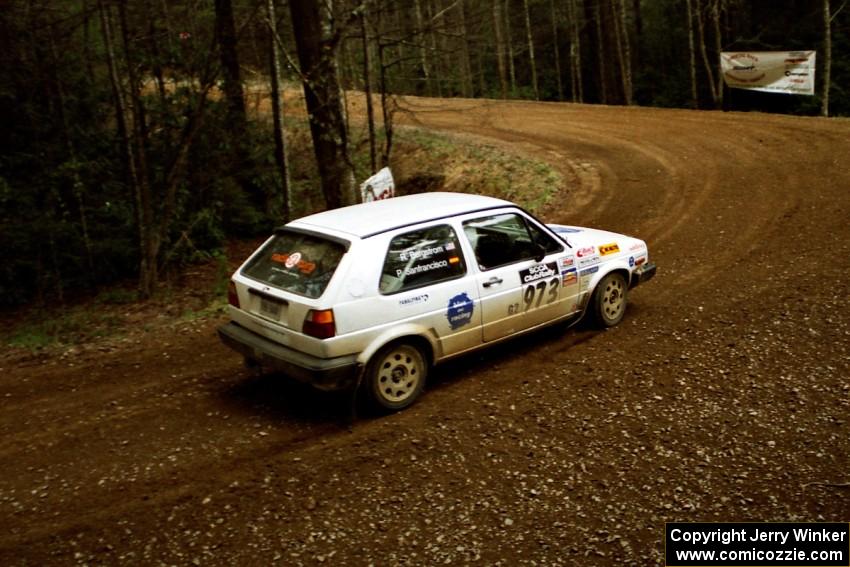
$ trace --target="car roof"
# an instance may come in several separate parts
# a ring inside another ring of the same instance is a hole
[[[469,194],[445,192],[430,192],[369,202],[326,211],[304,217],[291,222],[288,227],[344,233],[358,237],[364,238],[405,226],[472,212],[515,205],[510,202],[492,197]]]

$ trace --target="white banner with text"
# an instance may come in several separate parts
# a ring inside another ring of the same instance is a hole
[[[790,94],[813,95],[814,91],[816,51],[791,51],[789,52],[721,52],[721,67],[725,82],[731,88]]]
[[[395,188],[393,176],[389,168],[385,167],[361,184],[360,189],[362,202],[367,202],[391,198],[395,196]]]

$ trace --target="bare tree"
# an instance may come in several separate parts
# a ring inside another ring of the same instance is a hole
[[[215,0],[215,31],[221,68],[223,90],[227,105],[228,126],[232,144],[231,165],[232,174],[258,210],[266,208],[267,198],[264,189],[255,182],[254,170],[255,166],[247,136],[248,132],[247,118],[237,45],[238,40],[234,18],[232,0]]]
[[[511,95],[513,96],[516,91],[516,78],[513,43],[511,30],[510,7],[510,0],[504,0],[505,35],[507,46],[507,55],[509,70]]]
[[[540,100],[537,72],[531,24],[530,17],[530,13],[528,0],[523,0],[526,32],[529,55],[529,60],[532,78],[532,84],[535,100]]]
[[[505,44],[502,29],[501,4],[501,0],[493,0],[491,6],[492,10],[493,24],[499,80],[501,95],[503,99],[507,98],[507,92],[508,88],[506,71],[505,52]]]
[[[367,120],[369,136],[370,159],[371,173],[377,172],[376,139],[374,115],[372,96],[370,61],[370,50],[367,19],[367,13],[365,9],[361,16],[362,47],[363,53],[363,76],[364,90],[367,112]],[[423,68],[425,64],[424,54],[423,56]]]
[[[720,68],[720,61],[722,49],[721,20],[721,8],[722,4],[726,0],[714,0],[712,5],[711,16],[714,29],[715,49],[715,64],[717,71],[717,78],[715,103],[717,108],[721,108],[723,104],[724,86],[724,82]]]
[[[557,82],[558,100],[563,102],[563,89],[561,73],[560,54],[560,49],[558,37],[558,23],[559,19],[554,0],[550,0],[551,20],[552,26],[554,53],[555,69]]]
[[[140,77],[135,72],[140,66],[133,58],[127,22],[125,2],[118,3],[127,74],[129,105],[125,99],[123,80],[119,74],[117,58],[114,46],[112,14],[105,0],[98,0],[103,38],[116,112],[116,123],[121,141],[122,155],[129,183],[134,193],[138,225],[140,253],[139,292],[142,297],[149,297],[155,291],[158,281],[160,252],[169,235],[177,208],[177,192],[192,143],[202,123],[209,92],[215,81],[216,71],[208,67],[202,77],[194,105],[186,111],[186,119],[156,188],[156,194],[151,183],[152,172],[148,168],[147,148],[149,134],[147,130]]]
[[[152,223],[152,206],[149,186],[142,186],[136,164],[136,158],[133,146],[121,79],[119,75],[112,28],[112,15],[104,0],[98,0],[98,6],[104,45],[116,114],[116,123],[121,143],[123,161],[128,181],[134,195],[139,235],[140,258],[139,279],[139,292],[142,297],[150,297],[155,287],[157,278],[156,261],[151,262],[150,253],[150,246]]]
[[[708,81],[709,87],[715,107],[719,109],[722,104],[722,78],[719,72],[715,73],[716,65],[712,63],[709,57],[706,42],[706,36],[703,9],[701,5],[701,0],[695,0],[697,25],[699,45]],[[720,42],[719,35],[719,10],[718,8],[719,0],[709,0],[710,4],[708,8],[715,25],[717,32],[717,44],[719,47]],[[718,51],[717,58],[720,56]]]
[[[613,20],[613,24],[617,49],[618,61],[620,69],[622,86],[624,95],[624,101],[626,105],[631,105],[633,93],[632,86],[631,57],[630,39],[627,26],[625,6],[623,0],[612,0],[611,5]]]
[[[223,82],[223,89],[227,103],[229,118],[235,133],[244,132],[247,120],[237,47],[237,37],[231,0],[215,0],[215,27],[218,40]]]
[[[428,51],[427,40],[424,36],[419,43],[419,51],[422,74],[427,93],[431,94],[430,74],[429,70]],[[414,5],[417,29],[423,32],[426,28],[422,14],[421,0],[414,0]],[[363,30],[365,42],[365,24]],[[364,51],[366,50],[364,43]],[[373,162],[373,170],[375,164]]]
[[[688,23],[687,27],[688,31],[689,61],[689,72],[691,95],[691,107],[695,109],[698,108],[698,99],[696,73],[696,56],[694,40],[693,13],[693,8],[692,4],[693,0],[686,0],[686,10]]]
[[[602,12],[599,1],[593,5],[593,10],[597,43],[597,68],[600,84],[600,100],[602,104],[608,104],[608,90],[606,68],[607,63],[606,56],[605,41],[603,33],[602,18]]]
[[[825,117],[829,117],[829,93],[831,85],[832,44],[831,35],[831,22],[832,18],[829,0],[823,0],[822,14],[823,18],[824,49],[823,82],[821,101],[821,115]]]
[[[458,20],[460,32],[462,71],[461,85],[464,98],[473,96],[472,68],[469,45],[469,30],[467,26],[464,0],[457,0],[458,16]]]
[[[84,192],[85,187],[77,167],[78,159],[77,151],[74,143],[66,110],[67,100],[64,82],[59,73],[59,59],[55,39],[57,34],[52,24],[48,42],[50,50],[51,63],[49,71],[51,73],[55,91],[55,108],[59,118],[59,124],[63,140],[70,162],[74,166],[71,171],[73,195],[77,205],[83,242],[86,255],[86,263],[91,276],[94,272],[94,261],[88,227],[88,216],[86,210]]]
[[[580,42],[581,30],[581,26],[578,15],[582,12],[576,4],[576,0],[567,0],[568,11],[570,22],[570,33],[571,37],[570,44],[571,93],[571,100],[574,102],[583,102],[583,89],[581,59],[581,46]]]
[[[270,34],[270,44],[269,48],[271,85],[271,101],[273,120],[273,133],[275,148],[274,155],[281,180],[282,216],[284,221],[289,221],[291,214],[291,188],[284,121],[284,106],[282,82],[280,67],[279,37],[277,29],[277,21],[275,7],[275,0],[267,0],[267,23]],[[269,205],[266,210],[271,210]]]
[[[341,28],[337,27],[327,5],[309,0],[290,0],[290,9],[294,33],[312,138],[323,192],[327,206],[331,209],[358,202],[355,190],[354,169],[349,156],[347,131],[336,60],[336,52],[341,36]],[[360,15],[356,9],[351,15],[356,19]]]

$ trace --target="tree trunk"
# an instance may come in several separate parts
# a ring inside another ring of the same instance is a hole
[[[633,27],[634,33],[634,41],[632,45],[632,57],[631,61],[632,75],[632,79],[634,79],[634,69],[641,69],[642,61],[642,46],[643,22],[641,4],[641,0],[633,0],[632,5],[632,14],[634,23]]]
[[[632,105],[633,101],[631,70],[631,56],[630,41],[626,18],[625,6],[623,0],[612,0],[611,4],[615,36],[617,47],[618,60],[621,73],[621,79],[624,97],[624,101],[626,105]]]
[[[160,102],[165,108],[167,97],[162,59],[159,47],[159,41],[157,41],[157,30],[155,24],[155,20],[152,16],[149,21],[148,42],[150,46],[152,58],[152,70],[160,98]]]
[[[227,105],[228,120],[227,122],[233,148],[231,170],[233,175],[258,211],[265,210],[268,198],[263,187],[256,183],[254,174],[255,164],[251,152],[250,142],[247,138],[248,133],[246,109],[237,46],[237,39],[232,6],[232,0],[215,0],[215,36],[217,41],[223,79],[223,90]]]
[[[127,112],[118,71],[112,34],[111,17],[103,0],[98,0],[103,39],[116,113],[116,122],[122,147],[122,155],[129,183],[134,194],[139,236],[139,254],[140,258],[139,279],[139,293],[142,298],[150,297],[155,287],[157,276],[156,272],[157,266],[155,261],[151,262],[149,257],[150,237],[153,228],[150,223],[150,192],[144,195],[136,166],[127,117]]]
[[[554,0],[550,0],[552,27],[554,50],[554,57],[558,97],[559,102],[564,100],[561,72],[560,55],[560,47],[558,39],[558,18]]]
[[[478,79],[478,90],[479,96],[484,97],[488,92],[487,86],[488,84],[487,77],[484,66],[485,54],[486,49],[483,45],[483,42],[479,41],[478,48],[474,49],[476,61],[476,75]]]
[[[148,270],[146,286],[152,294],[158,282],[158,256],[161,243],[156,226],[153,199],[147,155],[148,139],[145,111],[141,97],[141,82],[136,73],[137,65],[132,55],[126,11],[126,3],[121,1],[118,5],[119,11],[119,18],[129,82],[130,106],[132,121],[131,136],[135,159],[136,169],[141,199],[141,217],[144,227],[142,234],[145,247],[141,250],[146,259]]]
[[[458,0],[457,4],[458,8],[458,19],[461,32],[461,44],[462,70],[463,76],[461,81],[463,96],[468,98],[473,96],[472,68],[468,37],[469,39],[469,33],[467,27],[464,0]]]
[[[722,38],[720,22],[721,0],[714,0],[712,8],[712,18],[715,35],[715,43],[716,57],[715,62],[717,74],[716,95],[715,104],[718,109],[722,108],[723,104],[724,87],[725,85],[722,75],[720,62],[722,49]]]
[[[823,22],[824,44],[823,84],[821,102],[821,115],[825,117],[829,117],[829,94],[831,83],[832,44],[831,37],[831,13],[829,0],[823,0]]]
[[[291,189],[284,123],[284,105],[280,67],[280,57],[278,44],[279,38],[277,30],[277,23],[275,9],[275,0],[267,0],[267,13],[270,36],[270,53],[271,101],[273,117],[273,132],[275,147],[275,159],[281,179],[282,215],[284,222],[289,222],[291,215]],[[271,213],[271,203],[266,206],[267,212]]]
[[[215,28],[218,41],[223,80],[223,89],[228,109],[228,119],[234,134],[243,134],[246,129],[247,120],[237,47],[237,38],[231,0],[215,0]]]
[[[393,10],[395,33],[405,39],[396,42],[396,63],[398,66],[397,76],[399,77],[399,81],[393,92],[400,90],[407,92],[411,91],[415,83],[411,82],[412,74],[410,67],[410,63],[416,56],[408,56],[408,47],[411,43],[408,38],[410,38],[409,29],[409,19],[404,16],[402,7],[396,2]]]
[[[171,24],[170,13],[168,7],[168,0],[161,0],[161,5],[165,28],[167,36],[167,42],[169,53],[169,59],[174,56],[173,30]]]
[[[437,27],[438,15],[440,11],[439,4],[435,5],[429,0],[428,0],[429,38],[432,57],[433,83],[436,88],[437,97],[443,98],[442,80],[443,78],[441,60],[439,49],[439,45],[435,28]]]
[[[419,52],[422,75],[425,87],[425,91],[427,95],[431,96],[433,92],[431,88],[429,66],[427,50],[427,42],[425,34],[425,28],[422,15],[421,0],[414,0],[415,15],[417,28],[421,36],[419,39]],[[372,165],[374,170],[375,165],[374,158]],[[366,34],[364,27],[364,42]],[[364,54],[366,50],[364,43]]]
[[[697,38],[699,42],[700,53],[702,54],[702,63],[705,68],[706,76],[708,80],[708,89],[711,94],[711,98],[714,102],[715,107],[717,107],[717,95],[716,84],[714,78],[714,68],[711,64],[708,57],[708,50],[705,45],[705,26],[702,11],[702,4],[700,0],[693,0],[696,2],[697,32]]]
[[[53,76],[56,92],[56,107],[59,117],[59,124],[68,155],[68,159],[72,165],[71,171],[73,190],[73,194],[78,210],[82,235],[88,270],[88,278],[90,282],[94,281],[95,270],[91,240],[89,236],[88,223],[84,195],[85,186],[80,176],[78,166],[78,158],[74,141],[72,137],[66,110],[66,102],[65,87],[59,73],[59,58],[55,44],[56,30],[52,29],[49,38],[51,61],[50,70]]]
[[[507,48],[507,55],[509,71],[511,96],[515,96],[516,90],[516,77],[515,70],[514,53],[511,29],[510,20],[510,13],[509,8],[510,4],[510,0],[504,0],[505,33]]]
[[[393,114],[389,107],[389,89],[387,71],[389,66],[386,61],[385,50],[387,46],[382,41],[380,32],[377,43],[377,48],[380,96],[384,134],[384,144],[381,154],[381,167],[388,167],[394,139],[393,118]],[[377,14],[377,26],[380,31],[384,29],[383,23],[380,10]]]
[[[86,0],[82,0],[83,28],[83,54],[87,75],[87,77],[91,84],[94,84],[96,80],[93,64],[93,59],[91,51],[90,30],[90,15],[88,1]]]
[[[697,26],[699,45],[709,85],[710,92],[716,109],[721,101],[721,94],[719,94],[718,81],[722,81],[722,77],[715,78],[714,66],[710,62],[706,45],[705,33],[705,29],[702,11],[701,0],[695,0],[696,4],[696,10]]]
[[[576,0],[568,0],[567,3],[569,13],[571,38],[570,45],[571,92],[571,98],[572,102],[583,102],[583,87],[581,67],[581,47],[580,43],[581,27],[579,21],[579,15],[584,10],[579,10],[576,4]]]
[[[365,11],[361,16],[362,45],[363,51],[363,78],[365,99],[367,111],[367,118],[369,137],[370,159],[370,164],[371,168],[370,173],[374,174],[377,170],[376,141],[375,125],[370,72],[369,41],[368,36],[367,15]],[[423,54],[423,65],[425,65],[425,60]]]
[[[529,60],[532,78],[532,84],[535,100],[540,100],[536,65],[533,40],[531,26],[528,0],[523,0],[526,32],[529,52]]]
[[[501,5],[501,0],[492,0],[492,7],[493,26],[498,69],[500,90],[502,99],[506,99],[508,87],[507,80],[505,56],[505,45],[502,30]]]
[[[597,48],[597,61],[600,84],[600,98],[602,104],[608,104],[608,90],[606,68],[606,62],[605,43],[603,33],[603,28],[601,20],[602,16],[602,11],[598,2],[593,7],[596,30]]]
[[[688,24],[689,60],[689,69],[691,96],[691,101],[690,106],[694,109],[698,109],[698,98],[696,72],[696,56],[694,40],[693,11],[692,0],[686,0],[686,5]]]
[[[314,148],[323,192],[328,209],[356,203],[358,199],[355,191],[354,170],[349,154],[345,120],[337,71],[335,53],[337,45],[333,40],[333,25],[330,16],[321,4],[310,0],[290,0],[291,19],[298,24],[293,27]]]
[[[385,136],[385,143],[382,151],[381,162],[382,167],[388,166],[392,148],[394,131],[393,126],[393,115],[389,108],[389,102],[387,88],[387,66],[385,63],[384,50],[384,46],[379,44],[378,49],[379,71],[382,117]]]

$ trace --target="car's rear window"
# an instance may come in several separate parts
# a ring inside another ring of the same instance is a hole
[[[328,284],[345,252],[345,247],[340,243],[312,235],[297,233],[281,232],[269,241],[242,271],[243,275],[283,290],[316,299],[321,296]]]

